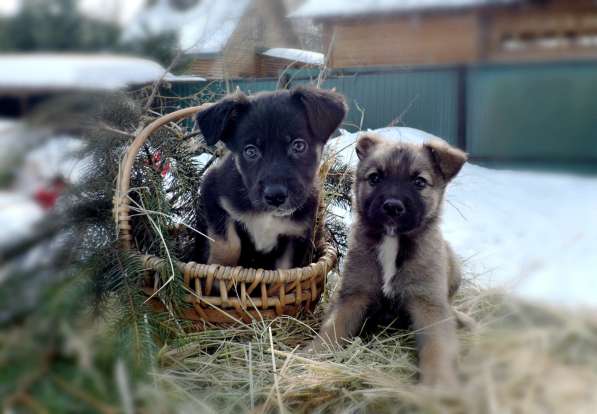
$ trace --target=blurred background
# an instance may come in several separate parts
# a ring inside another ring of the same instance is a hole
[[[90,162],[80,151],[94,113],[106,97],[121,94],[135,97],[149,114],[157,115],[216,99],[237,89],[252,93],[308,84],[335,89],[346,96],[350,110],[341,132],[349,144],[358,131],[373,129],[393,138],[436,135],[467,151],[471,160],[447,196],[444,232],[464,261],[468,275],[485,286],[501,288],[526,299],[571,307],[597,307],[594,287],[597,238],[597,1],[589,0],[133,0],[0,0],[0,291],[5,290],[0,306],[0,324],[14,324],[38,304],[45,286],[58,277],[59,269],[48,267],[38,283],[30,284],[8,307],[8,281],[42,265],[48,258],[48,243],[55,239],[59,221],[53,221],[62,197],[81,182]],[[130,138],[144,124],[124,121],[112,132]]]
[[[489,177],[466,179],[463,184],[476,187],[455,193],[445,229],[464,257],[474,257],[472,271],[503,284],[522,283],[521,290],[534,296],[597,303],[597,298],[588,297],[585,273],[594,265],[589,230],[595,222],[595,175],[597,171],[597,3],[592,0],[561,1],[475,0],[375,0],[364,1],[254,0],[222,1],[196,0],[3,0],[0,6],[0,181],[3,188],[0,204],[0,223],[7,229],[0,238],[7,245],[23,236],[52,207],[61,191],[81,173],[76,159],[65,160],[65,153],[77,149],[77,136],[82,134],[80,119],[64,113],[83,106],[65,103],[68,97],[120,91],[148,93],[155,111],[161,113],[212,100],[238,88],[249,93],[311,83],[345,93],[351,110],[342,128],[348,132],[389,127],[410,127],[436,135],[467,151],[472,163],[497,171]],[[565,294],[557,283],[559,273],[571,269],[579,281]],[[501,173],[497,170],[532,171],[539,175]],[[554,252],[564,252],[564,259],[552,264]],[[503,225],[514,229],[514,234],[503,234]],[[147,92],[156,85],[158,93]]]

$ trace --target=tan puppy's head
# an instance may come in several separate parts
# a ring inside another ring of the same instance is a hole
[[[439,215],[446,186],[458,173],[468,158],[464,152],[451,146],[441,139],[434,139],[421,145],[402,142],[385,140],[374,134],[365,134],[357,140],[356,151],[359,159],[354,187],[356,211],[365,225],[386,235],[390,235],[414,233],[436,219]]]

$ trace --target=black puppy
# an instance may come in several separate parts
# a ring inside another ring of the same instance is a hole
[[[342,96],[334,92],[305,87],[298,87],[294,89],[254,95],[249,97],[239,93],[226,97],[197,115],[196,121],[207,143],[212,145],[221,140],[231,151],[207,172],[201,188],[201,198],[206,218],[209,236],[214,240],[210,245],[207,263],[268,269],[289,268],[305,265],[310,258],[311,240],[319,196],[317,173],[324,144],[342,121],[346,113],[346,105]]]

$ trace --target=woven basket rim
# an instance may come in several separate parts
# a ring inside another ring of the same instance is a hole
[[[152,134],[164,125],[194,115],[214,104],[206,103],[201,105],[178,110],[158,118],[145,127],[135,138],[128,148],[120,164],[114,199],[114,217],[121,246],[125,250],[139,255],[145,268],[156,269],[168,260],[154,255],[149,255],[139,251],[132,246],[132,226],[130,212],[130,200],[129,196],[131,175],[135,159],[142,146]],[[216,264],[203,264],[191,262],[172,261],[178,270],[182,272],[185,278],[185,282],[192,278],[202,278],[228,281],[243,282],[284,283],[308,280],[318,274],[325,274],[335,266],[337,259],[337,250],[330,242],[323,242],[319,250],[321,253],[316,261],[306,266],[297,268],[268,270],[249,268],[238,266],[227,266]]]
[[[314,272],[319,273],[326,273],[335,265],[337,256],[336,249],[329,243],[325,243],[321,253],[317,260],[305,266],[301,267],[286,269],[277,269],[269,270],[258,268],[248,268],[240,266],[228,266],[217,264],[204,264],[191,261],[190,262],[174,261],[173,264],[187,279],[191,278],[206,279],[211,276],[219,280],[227,280],[239,282],[247,282],[284,283],[308,280]],[[142,255],[141,258],[144,269],[150,269],[157,270],[168,261],[164,258],[153,255]]]

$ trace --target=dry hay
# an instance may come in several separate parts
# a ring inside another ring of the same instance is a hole
[[[359,412],[518,413],[594,413],[597,405],[597,320],[590,314],[579,311],[574,312],[510,299],[502,294],[469,288],[458,298],[457,307],[477,319],[478,327],[472,332],[460,331],[461,353],[459,360],[462,386],[453,390],[429,389],[416,385],[416,362],[412,335],[406,332],[387,331],[364,339],[358,338],[347,343],[343,351],[316,355],[306,354],[300,350],[317,328],[317,319],[302,321],[290,318],[259,322],[235,328],[202,332],[184,338],[184,343],[164,349],[160,355],[162,368],[155,375],[160,392],[156,394],[153,387],[151,394],[158,401],[177,401],[177,410],[193,412]],[[168,410],[156,401],[155,412]]]

